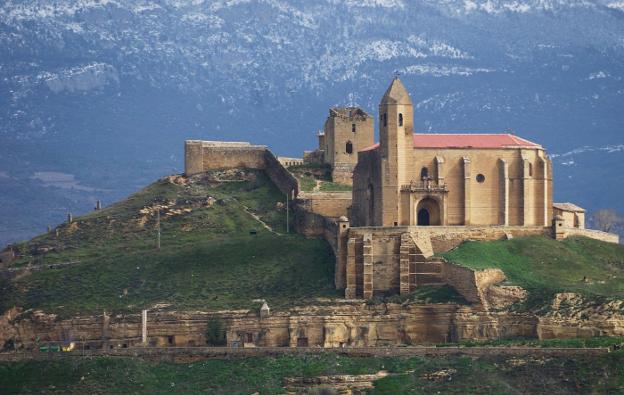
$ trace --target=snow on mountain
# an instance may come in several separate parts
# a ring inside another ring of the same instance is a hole
[[[182,169],[182,141],[186,138],[245,140],[267,144],[280,154],[295,156],[315,145],[314,131],[321,127],[329,105],[359,104],[374,115],[380,96],[395,73],[400,73],[415,102],[415,128],[425,132],[499,132],[511,129],[521,136],[540,142],[552,152],[565,152],[581,146],[604,147],[621,145],[624,116],[620,109],[624,92],[624,14],[620,0],[318,0],[25,0],[0,2],[0,174],[9,175],[0,179],[0,229],[39,229],[61,220],[69,209],[76,213],[90,208],[95,199],[112,200],[161,175]],[[607,171],[624,173],[624,165],[614,160],[620,153],[598,150],[554,159],[574,159],[575,166],[560,166],[559,188],[567,201],[584,191],[566,187],[565,180],[588,176],[578,171],[598,172],[600,154],[614,161]],[[74,175],[77,183],[95,188],[89,191],[58,188],[32,176],[52,172]],[[29,199],[21,194],[48,196],[47,202],[36,201],[19,216],[24,224],[17,226],[16,214]],[[624,190],[624,181],[604,193],[614,201]],[[8,231],[0,234],[0,242],[16,238]]]

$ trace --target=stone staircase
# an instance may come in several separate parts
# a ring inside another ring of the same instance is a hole
[[[441,258],[433,257],[433,250],[428,235],[405,233],[401,236],[400,257],[400,293],[404,295],[413,291],[420,286],[439,286],[444,285],[442,278],[442,270],[443,262]]]

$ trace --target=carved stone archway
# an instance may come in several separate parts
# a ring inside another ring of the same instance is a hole
[[[418,202],[415,215],[416,215],[416,222],[418,226],[437,226],[442,225],[441,211],[439,202],[437,200],[430,197],[426,197]]]

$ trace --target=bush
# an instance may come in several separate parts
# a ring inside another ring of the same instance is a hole
[[[206,332],[206,344],[210,346],[225,346],[227,343],[226,332],[223,326],[222,320],[218,317],[213,317],[209,319]]]

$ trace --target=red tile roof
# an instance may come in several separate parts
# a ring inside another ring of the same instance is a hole
[[[379,143],[377,143],[363,149],[359,150],[359,152],[371,151],[378,148],[379,147]]]
[[[534,143],[511,134],[414,134],[413,138],[414,148],[509,148],[517,148],[521,147],[536,148],[541,148],[541,146]]]
[[[543,148],[540,145],[511,134],[413,134],[413,148],[466,148],[489,149],[512,148]],[[374,150],[380,147],[378,143],[358,151],[363,152]]]

